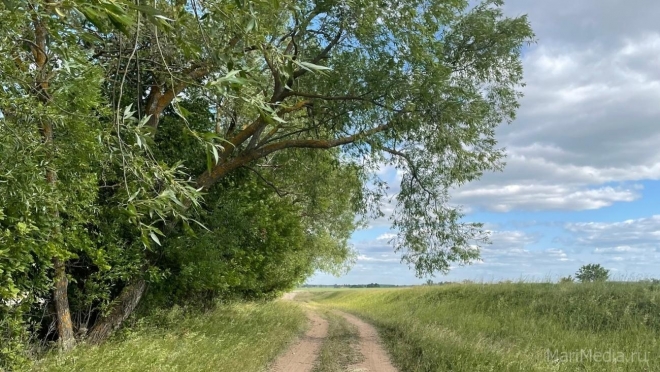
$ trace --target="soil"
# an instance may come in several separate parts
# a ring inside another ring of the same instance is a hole
[[[310,326],[306,333],[275,361],[269,372],[310,372],[314,369],[319,353],[328,333],[328,322],[312,309],[307,308],[306,311]],[[387,353],[382,346],[378,333],[374,327],[355,316],[341,311],[334,312],[343,317],[357,328],[359,336],[359,342],[356,349],[363,357],[358,365],[347,366],[347,372],[398,372],[393,366]],[[293,292],[283,296],[283,300],[293,300],[297,294]]]
[[[279,357],[271,367],[270,372],[311,372],[314,367],[323,342],[327,336],[328,326],[328,322],[312,310],[307,310],[307,316],[310,323],[310,327],[305,334],[283,354]]]

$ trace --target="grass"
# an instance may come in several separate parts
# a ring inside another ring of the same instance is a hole
[[[212,311],[201,315],[191,316],[175,310],[149,317],[147,322],[112,340],[99,347],[80,346],[64,356],[50,355],[35,365],[34,371],[116,371],[214,371],[241,372],[264,371],[266,367],[306,326],[306,317],[300,307],[293,303],[280,301],[268,303],[245,303],[220,306]]]
[[[380,288],[371,288],[361,287],[357,288],[341,287],[337,288],[329,287],[302,287],[295,290],[297,292],[323,292],[346,291],[363,291],[376,290]]]
[[[329,324],[328,331],[328,335],[322,346],[317,363],[312,372],[340,372],[345,371],[348,366],[357,364],[361,362],[362,356],[357,350],[359,339],[357,328],[349,323],[342,317],[329,311],[324,311],[323,314],[328,320]]]
[[[315,292],[308,296],[322,304],[343,309],[360,316],[377,326],[394,361],[404,371],[450,371],[454,372],[507,371],[591,371],[595,372],[624,371],[660,371],[660,286],[640,283],[569,284],[534,283],[514,283],[510,284],[461,284],[408,289],[389,289],[366,291]]]

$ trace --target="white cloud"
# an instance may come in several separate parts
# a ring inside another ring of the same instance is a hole
[[[575,240],[574,244],[580,246],[585,247],[594,248],[594,253],[603,254],[619,253],[623,252],[636,253],[653,252],[660,253],[660,215],[656,215],[649,217],[622,221],[620,222],[604,222],[572,223],[566,224],[565,229],[572,233]]]
[[[396,234],[392,233],[384,233],[377,237],[376,240],[383,241],[389,241],[397,236]]]
[[[660,150],[657,145],[660,141],[660,94],[660,33],[646,33],[636,38],[622,34],[609,41],[607,47],[601,45],[602,40],[584,40],[580,46],[552,43],[547,43],[529,51],[524,59],[527,85],[518,118],[512,125],[501,127],[497,137],[507,150],[507,165],[504,172],[484,175],[481,180],[462,187],[454,193],[457,202],[489,210],[504,212],[512,210],[582,210],[603,208],[618,202],[630,202],[640,198],[639,186],[630,184],[639,181],[660,179]]]
[[[640,196],[636,188],[624,188],[602,187],[594,189],[588,189],[580,186],[560,185],[524,185],[510,184],[505,186],[489,185],[484,187],[457,191],[454,197],[455,201],[478,205],[489,210],[499,212],[508,212],[515,209],[536,211],[543,210],[585,210],[602,208],[611,205],[615,202],[624,201],[628,202],[636,199]]]
[[[391,258],[376,257],[372,257],[364,255],[359,255],[358,258],[358,262],[366,262],[387,263],[400,263],[400,258],[391,257]]]

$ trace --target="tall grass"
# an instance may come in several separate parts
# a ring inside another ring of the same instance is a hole
[[[148,317],[145,322],[99,347],[82,346],[63,356],[52,354],[34,366],[34,371],[140,371],[213,371],[240,372],[262,371],[290,341],[303,331],[306,325],[306,317],[300,307],[292,303],[273,302],[269,303],[246,303],[221,306],[208,313],[193,315],[185,315],[180,311],[172,310]]]
[[[507,284],[461,284],[409,289],[395,289],[315,293],[316,301],[352,312],[372,322],[380,328],[386,344],[395,362],[402,371],[451,371],[455,372],[504,371],[598,371],[660,371],[660,286],[641,283],[554,284],[548,283],[511,283]]]

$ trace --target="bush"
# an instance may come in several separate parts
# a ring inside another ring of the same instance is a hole
[[[574,282],[574,278],[570,275],[569,276],[560,278],[559,283],[572,283]]]
[[[22,317],[22,313],[11,306],[5,306],[0,303],[0,371],[17,371],[26,369],[30,362],[27,352],[29,335]]]

